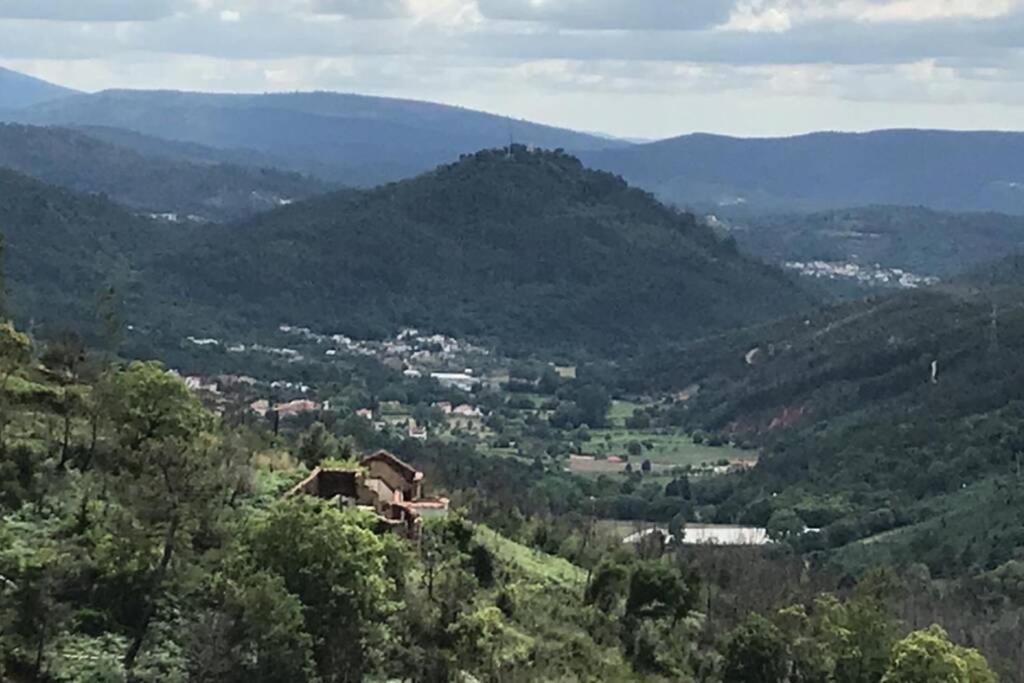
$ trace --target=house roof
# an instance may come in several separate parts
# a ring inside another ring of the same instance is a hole
[[[372,462],[384,462],[397,471],[406,479],[411,482],[419,481],[423,479],[423,473],[419,471],[407,463],[401,460],[394,455],[386,451],[381,450],[363,459],[363,464],[367,465]]]
[[[301,494],[306,494],[328,499],[338,496],[353,498],[358,494],[357,472],[352,470],[328,469],[316,467],[307,478],[291,489],[287,495],[291,496]]]

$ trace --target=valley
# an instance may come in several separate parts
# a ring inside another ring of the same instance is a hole
[[[3,321],[0,327],[0,679],[17,683],[211,681],[346,683],[361,681],[687,681],[717,683],[980,683],[1024,681],[1024,499],[1024,285],[1020,134],[898,130],[755,140],[698,135],[639,144],[428,102],[321,92],[254,95],[121,90],[81,93],[1,72],[0,161]],[[904,671],[907,651],[956,676]]]

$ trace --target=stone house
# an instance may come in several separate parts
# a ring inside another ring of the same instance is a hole
[[[309,495],[328,500],[337,500],[341,506],[371,510],[377,515],[381,530],[396,530],[410,537],[417,537],[424,517],[447,514],[450,501],[446,498],[424,498],[422,494],[424,474],[387,451],[380,451],[363,459],[358,468],[318,468],[285,495]]]

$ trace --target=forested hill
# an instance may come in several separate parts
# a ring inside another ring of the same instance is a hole
[[[104,197],[82,195],[51,186],[11,171],[0,169],[0,231],[4,246],[3,270],[10,310],[21,320],[37,320],[52,328],[88,330],[94,323],[99,293],[115,282],[127,290],[138,282],[137,267],[142,258],[157,255],[174,236],[166,227],[137,217]]]
[[[779,270],[744,257],[689,214],[678,213],[612,175],[586,170],[577,159],[557,152],[536,152],[518,147],[481,152],[417,178],[366,192],[347,191],[303,202],[258,217],[242,225],[211,228],[179,255],[155,264],[154,280],[171,283],[181,299],[208,306],[230,302],[249,325],[275,326],[285,321],[363,336],[381,334],[408,325],[459,335],[487,336],[524,349],[563,344],[607,350],[660,343],[667,339],[691,338],[713,331],[799,310],[812,299]]]
[[[733,332],[653,357],[630,373],[635,378],[654,378],[665,389],[689,388],[694,397],[671,408],[677,422],[765,447],[760,466],[717,494],[718,515],[754,523],[769,523],[775,514],[796,524],[825,530],[801,541],[805,548],[833,550],[848,565],[925,562],[936,575],[991,571],[1024,552],[1024,503],[1018,493],[1024,461],[1024,315],[1020,288],[1008,285],[1008,278],[999,288],[981,289],[960,284],[834,307],[782,321]]]
[[[981,213],[942,212],[922,207],[890,206],[870,206],[804,214],[765,215],[730,221],[732,234],[744,250],[769,262],[796,262],[821,261],[836,263],[852,263],[867,267],[899,268],[921,276],[933,276],[946,280],[978,266],[998,259],[1008,252],[1024,249],[1024,217],[989,212]]]
[[[103,193],[130,208],[142,212],[177,215],[178,220],[229,220],[276,207],[284,202],[304,198],[329,189],[325,183],[292,173],[217,163],[194,163],[141,154],[128,148],[107,143],[84,133],[68,129],[0,124],[0,165],[37,178],[46,182],[86,193]]]
[[[756,210],[815,210],[874,204],[920,205],[949,210],[990,210],[1024,214],[1024,133],[907,130],[887,130],[867,133],[817,133],[787,138],[745,139],[711,135],[691,135],[622,149],[584,153],[583,158],[588,165],[613,172],[671,202],[698,205],[746,206]]]

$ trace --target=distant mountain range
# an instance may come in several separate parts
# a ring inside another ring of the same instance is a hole
[[[919,205],[938,209],[1024,213],[1024,133],[889,130],[866,133],[817,133],[787,138],[744,139],[700,134],[618,149],[581,153],[581,158],[590,166],[609,170],[673,203],[715,210],[756,212],[830,209],[874,204]]]
[[[749,216],[766,213],[819,211],[869,205],[924,206],[940,210],[1024,213],[1024,133],[891,130],[863,133],[817,133],[785,138],[745,139],[699,134],[642,144],[433,103],[325,92],[243,95],[117,90],[81,94],[11,72],[0,72],[0,119],[28,124],[83,128],[87,134],[146,155],[186,161],[276,168],[315,176],[328,183],[364,188],[410,177],[484,148],[506,147],[510,142],[550,149],[565,148],[591,167],[616,173],[667,202],[699,210]]]
[[[423,102],[321,92],[259,95],[231,95],[149,91],[108,91],[51,101],[8,114],[9,119],[38,125],[93,126],[122,129],[179,142],[193,143],[225,150],[250,150],[271,159],[283,169],[316,174],[326,180],[364,187],[408,177],[483,148],[506,146],[512,141],[540,147],[580,150],[628,145],[599,137],[459,108]]]
[[[76,94],[76,91],[0,67],[0,111],[18,109]]]

